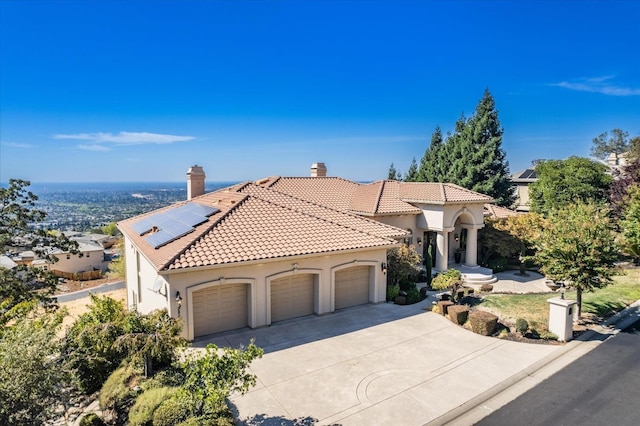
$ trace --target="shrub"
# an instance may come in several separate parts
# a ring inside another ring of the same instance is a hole
[[[410,280],[410,278],[404,278],[400,280],[399,285],[400,291],[408,292],[409,291],[416,286],[415,282]]]
[[[104,426],[105,422],[95,413],[89,413],[82,417],[82,418],[79,423],[79,426]]]
[[[467,322],[469,311],[469,307],[466,305],[454,305],[448,307],[447,310],[450,320],[458,325],[462,325]]]
[[[191,406],[182,399],[180,399],[173,397],[161,403],[156,409],[153,414],[153,426],[173,426],[185,421],[192,415]]]
[[[544,332],[540,333],[540,338],[546,340],[558,340],[558,336],[555,334],[549,331],[542,331]]]
[[[454,269],[450,269],[442,273],[439,274],[432,280],[431,287],[436,290],[445,290],[450,289],[456,284],[460,284],[461,280],[461,275],[460,271]]]
[[[399,285],[395,284],[396,285],[387,285],[387,301],[394,301],[397,296],[398,296],[400,292],[400,288]]]
[[[488,267],[493,270],[494,273],[498,272],[502,272],[506,270],[508,263],[508,259],[504,257],[495,257],[497,258],[493,258],[488,261]]]
[[[175,392],[177,388],[169,387],[156,387],[146,391],[139,395],[129,412],[129,425],[134,426],[146,426],[152,424],[154,412],[162,402],[170,398]]]
[[[483,284],[480,289],[481,292],[491,292],[493,289],[493,285],[491,284]]]
[[[498,317],[497,316],[485,311],[476,310],[469,313],[469,320],[471,327],[472,331],[478,334],[489,336],[493,334],[496,330]]]
[[[529,325],[526,319],[522,318],[518,318],[515,325],[516,331],[523,335],[528,331],[529,327]]]
[[[417,303],[421,301],[421,296],[420,291],[419,291],[414,283],[412,288],[411,288],[407,291],[406,300],[407,304],[412,304]]]
[[[128,413],[130,408],[134,403],[138,393],[134,388],[142,378],[140,374],[136,372],[129,366],[123,366],[114,371],[108,378],[102,387],[99,398],[100,406],[106,418],[113,421],[118,424],[124,424],[128,417]]]

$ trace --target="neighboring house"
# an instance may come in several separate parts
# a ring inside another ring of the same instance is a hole
[[[529,201],[529,185],[537,180],[537,175],[534,169],[526,169],[519,172],[512,174],[511,179],[515,186],[517,193],[517,198],[515,204],[515,210],[519,212],[530,212]]]
[[[48,269],[56,273],[72,274],[84,272],[99,271],[105,272],[109,263],[105,261],[104,248],[100,245],[86,240],[84,241],[78,241],[79,254],[74,254],[58,249],[56,249],[50,253],[57,258],[56,262],[48,265]]]
[[[493,219],[503,219],[509,217],[518,215],[518,212],[510,209],[491,204],[485,204],[484,208],[485,216],[489,217]]]
[[[0,267],[8,269],[12,269],[19,265],[15,262],[9,257],[5,255],[0,255]]]
[[[336,177],[326,177],[325,165],[317,162],[312,169],[312,177],[270,177],[253,182],[246,182],[204,195],[204,173],[198,165],[188,169],[188,201],[119,222],[118,226],[125,238],[126,280],[129,305],[144,313],[165,307],[172,316],[180,316],[184,321],[183,335],[190,340],[203,335],[237,328],[266,326],[274,322],[311,314],[324,314],[355,305],[383,302],[386,297],[386,251],[403,243],[411,245],[423,254],[432,245],[436,269],[446,270],[456,251],[466,251],[465,264],[477,267],[477,230],[483,227],[484,204],[493,201],[490,197],[450,184],[383,181],[363,184]]]

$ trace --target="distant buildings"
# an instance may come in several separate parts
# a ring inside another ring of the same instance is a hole
[[[512,173],[511,180],[515,186],[517,197],[514,209],[518,212],[530,212],[529,201],[529,185],[537,180],[537,175],[534,169],[526,169],[513,174]]]

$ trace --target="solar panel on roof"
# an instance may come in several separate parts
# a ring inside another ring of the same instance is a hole
[[[131,225],[131,228],[140,235],[142,235],[147,232],[151,230],[153,228],[153,224],[152,217],[146,217],[136,222]]]
[[[190,202],[175,208],[153,214],[137,221],[132,224],[131,228],[141,236],[157,227],[157,231],[152,234],[145,237],[146,241],[155,248],[157,248],[194,231],[194,227],[207,221],[208,217],[220,211],[218,208],[203,205],[196,203]]]

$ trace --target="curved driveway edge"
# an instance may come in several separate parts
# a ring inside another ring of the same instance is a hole
[[[262,329],[230,333],[212,339],[218,346],[246,344],[251,337],[266,350],[263,358],[252,363],[251,371],[258,376],[257,386],[243,396],[235,395],[230,399],[240,424],[282,425],[321,424],[361,425],[384,424],[423,425],[439,418],[533,366],[539,361],[561,350],[564,346],[517,343],[478,335],[457,326],[441,316],[425,311],[425,302],[411,306],[401,306],[390,304],[367,305],[320,317],[307,317]],[[195,346],[203,345],[209,341],[199,341]]]

